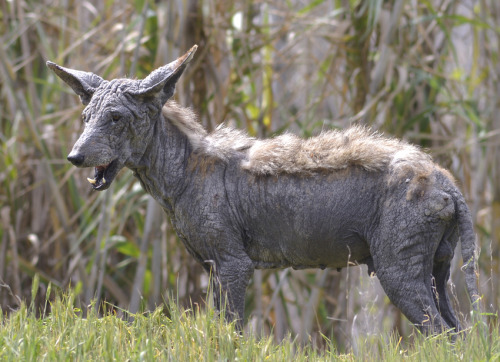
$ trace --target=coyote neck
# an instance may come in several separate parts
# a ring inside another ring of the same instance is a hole
[[[186,186],[187,161],[192,151],[192,148],[186,136],[161,115],[160,117],[151,128],[149,140],[145,140],[148,144],[145,152],[141,160],[139,167],[133,168],[134,176],[138,178],[145,191],[155,198],[166,211],[170,212],[172,211],[176,200],[182,193]]]

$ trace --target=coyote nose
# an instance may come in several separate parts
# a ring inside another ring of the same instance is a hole
[[[76,166],[80,166],[83,164],[85,156],[81,154],[74,154],[70,153],[67,158],[72,164]]]

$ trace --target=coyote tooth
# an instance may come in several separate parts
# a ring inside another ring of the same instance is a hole
[[[106,180],[103,176],[102,180],[102,184],[105,184],[106,182]]]
[[[96,182],[96,180],[95,179],[87,178],[88,182],[92,184],[95,184]]]

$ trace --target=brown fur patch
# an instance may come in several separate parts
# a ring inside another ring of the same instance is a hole
[[[406,195],[406,200],[410,201],[416,198],[419,198],[423,196],[428,188],[434,183],[435,177],[431,174],[432,175],[423,174],[419,174],[412,178],[409,182]]]
[[[188,169],[191,173],[196,170],[200,171],[201,176],[205,176],[213,171],[215,166],[217,162],[222,162],[214,157],[208,157],[204,155],[197,152],[193,152],[190,156],[188,162]]]
[[[455,185],[456,185],[456,180],[454,176],[446,169],[437,164],[435,164],[436,169],[443,174]]]

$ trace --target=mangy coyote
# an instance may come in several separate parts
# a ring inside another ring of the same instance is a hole
[[[196,50],[195,46],[177,60],[154,71],[144,80],[118,79],[107,81],[92,73],[68,69],[47,61],[48,66],[79,95],[85,107],[83,111],[84,130],[68,157],[75,166],[95,168],[94,177],[87,179],[95,190],[106,190],[123,167],[131,169],[145,190],[155,198],[169,216],[178,235],[191,255],[208,270],[214,273],[215,303],[220,306],[220,295],[227,296],[229,319],[236,319],[239,329],[243,325],[245,290],[255,268],[342,268],[354,263],[368,265],[368,272],[376,274],[389,298],[411,322],[424,331],[459,330],[460,326],[446,292],[452,257],[460,236],[466,284],[473,307],[477,308],[479,296],[476,284],[475,236],[470,212],[451,175],[416,147],[399,140],[385,138],[360,126],[341,131],[328,131],[307,140],[288,134],[269,139],[254,139],[237,130],[221,127],[208,135],[191,111],[170,101],[177,82]]]

